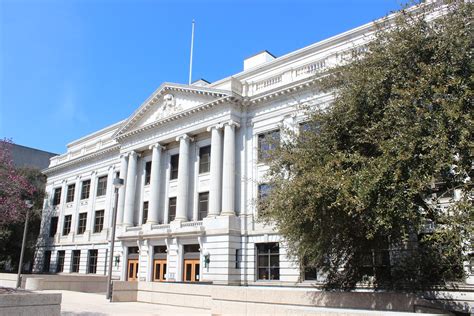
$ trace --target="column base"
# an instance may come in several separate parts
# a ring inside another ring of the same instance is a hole
[[[236,215],[235,211],[222,211],[220,215],[223,216],[236,216]]]

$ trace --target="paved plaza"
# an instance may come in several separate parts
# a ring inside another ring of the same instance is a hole
[[[119,302],[111,303],[105,298],[105,294],[86,293],[60,290],[45,290],[37,292],[46,293],[62,293],[61,315],[66,316],[73,316],[77,315],[84,316],[128,315],[138,315],[142,316],[161,315],[211,315],[208,313],[204,313],[202,310],[190,308],[177,307],[135,302]]]

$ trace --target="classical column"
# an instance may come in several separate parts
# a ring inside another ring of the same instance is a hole
[[[175,221],[187,221],[187,216],[186,214],[188,202],[189,173],[189,163],[190,145],[192,138],[185,134],[176,138],[176,140],[180,142],[179,153],[178,179],[177,196],[176,214]]]
[[[117,209],[117,224],[122,224],[124,215],[125,195],[125,190],[127,174],[128,166],[128,155],[124,154],[123,153],[120,157],[120,176],[124,181],[124,185],[122,185],[119,189],[119,197]]]
[[[223,181],[222,189],[223,187],[222,198],[222,215],[235,215],[235,128],[240,126],[239,124],[233,121],[229,121],[224,124],[224,134],[223,157]]]
[[[124,215],[123,226],[133,226],[133,221],[135,204],[136,186],[137,162],[138,156],[136,152],[132,151],[129,155],[127,178],[126,188],[125,195]]]
[[[221,209],[222,187],[222,131],[221,133],[222,126],[216,125],[208,128],[208,131],[211,131],[211,137],[210,178],[209,201],[209,208],[208,217],[220,215]]]
[[[163,147],[159,144],[155,144],[150,146],[152,150],[151,174],[150,177],[150,194],[148,216],[147,223],[156,224],[159,222],[159,187],[160,171],[162,151]]]

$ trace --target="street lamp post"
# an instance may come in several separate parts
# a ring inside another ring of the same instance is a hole
[[[18,270],[16,286],[16,288],[20,288],[21,286],[21,275],[23,263],[23,262],[26,240],[28,225],[29,216],[29,212],[33,205],[33,204],[30,200],[26,200],[25,203],[27,208],[26,212],[24,229],[22,243],[21,251]]]
[[[115,200],[113,209],[112,214],[112,229],[110,246],[109,253],[108,268],[107,289],[107,293],[106,298],[112,301],[112,272],[113,254],[115,241],[116,223],[117,212],[118,198],[118,192],[120,187],[124,184],[124,180],[118,177],[113,179],[113,184],[115,188],[114,197],[115,195]]]

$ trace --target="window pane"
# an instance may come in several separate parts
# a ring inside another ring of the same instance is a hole
[[[210,170],[210,156],[211,146],[204,146],[206,147],[201,147],[200,150],[199,156],[200,158],[199,173],[203,173],[211,171]]]
[[[257,280],[279,280],[279,243],[263,243],[261,244],[257,244],[257,265],[258,269],[257,274]]]
[[[173,221],[175,219],[176,213],[176,197],[169,199],[169,214],[168,219],[169,217],[169,222]]]
[[[317,269],[312,267],[306,267],[304,270],[304,279],[307,280],[317,280]]]
[[[86,229],[87,217],[87,213],[80,213],[79,216],[78,227],[77,234],[82,234],[84,233]]]
[[[97,210],[95,213],[94,229],[94,233],[99,233],[103,230],[104,216],[104,210]]]
[[[258,135],[258,155],[259,161],[261,161],[265,159],[269,159],[271,151],[275,149],[279,144],[280,140],[280,132],[279,130],[275,130],[273,131],[272,131],[261,134]]]
[[[145,185],[151,184],[150,183],[151,176],[151,172],[152,162],[151,161],[147,161],[145,167]]]
[[[82,182],[81,193],[81,200],[84,199],[88,199],[90,194],[90,180],[86,180]]]
[[[58,251],[57,254],[57,261],[56,272],[58,273],[63,272],[64,268],[64,265],[65,251]]]
[[[209,192],[204,192],[199,194],[198,209],[198,220],[201,220],[207,216],[208,212],[209,196]]]
[[[68,235],[70,233],[71,225],[72,215],[66,215],[64,218],[63,231],[63,235]]]
[[[270,280],[279,280],[279,268],[271,268],[270,271]]]
[[[193,265],[188,263],[187,265],[186,263],[186,270],[185,281],[191,281],[192,266]]]
[[[103,176],[98,179],[97,194],[97,196],[102,196],[106,194],[107,184],[107,176]]]
[[[143,213],[142,220],[142,224],[145,224],[147,221],[148,216],[148,212],[149,202],[147,201],[148,202],[144,202],[143,207]]]
[[[75,184],[70,184],[72,185],[68,185],[67,192],[67,197],[66,201],[67,203],[75,201],[74,200],[75,188]]]
[[[53,217],[51,218],[50,227],[50,232],[49,236],[51,237],[53,237],[55,236],[57,232],[58,218],[59,217]]]
[[[258,266],[261,267],[268,267],[269,261],[268,263],[269,258],[268,260],[268,255],[259,255],[258,258]]]
[[[179,159],[179,154],[177,154],[170,157],[170,178],[171,180],[179,178],[178,177]]]
[[[57,188],[54,190],[53,205],[55,206],[60,204],[61,196],[61,194],[62,188]]]
[[[258,279],[261,280],[268,280],[269,278],[268,269],[266,268],[259,268],[258,271]]]

